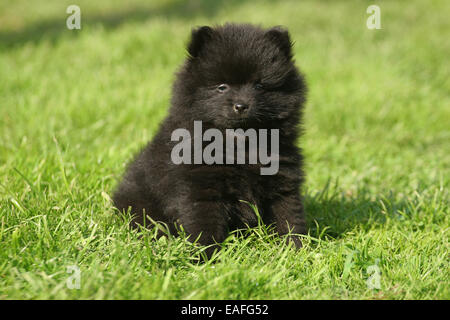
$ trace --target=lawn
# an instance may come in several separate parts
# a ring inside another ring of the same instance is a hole
[[[55,0],[47,1],[3,0],[0,4],[0,300],[7,299],[450,299],[449,232],[450,132],[450,1],[433,1],[186,1],[76,1],[81,10],[81,30],[66,29],[67,7],[75,1]],[[295,42],[295,59],[310,85],[304,125],[305,133],[300,142],[306,157],[307,181],[302,191],[306,206],[309,234],[304,237],[304,248],[298,251],[283,244],[270,227],[264,226],[231,234],[214,260],[199,265],[194,259],[201,250],[182,238],[164,238],[154,241],[154,230],[129,231],[126,220],[115,214],[110,197],[132,155],[154,136],[168,109],[174,73],[183,60],[191,27],[229,21],[286,26]],[[381,9],[381,30],[369,30],[366,25],[368,5],[377,3]],[[71,272],[74,268],[80,272],[79,289]]]

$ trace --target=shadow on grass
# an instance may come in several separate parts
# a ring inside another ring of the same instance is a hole
[[[411,212],[411,203],[405,200],[401,202],[395,195],[391,193],[387,195],[376,195],[366,190],[362,189],[358,190],[355,195],[349,195],[330,190],[329,184],[319,193],[312,195],[306,195],[304,198],[308,227],[311,235],[320,238],[328,236],[336,239],[343,237],[346,233],[356,229],[363,230],[368,230],[384,224],[389,219],[394,219],[401,220],[405,217],[401,214]]]
[[[101,25],[106,29],[114,29],[125,23],[136,23],[143,22],[149,19],[159,17],[182,20],[191,19],[197,17],[205,17],[209,19],[216,15],[224,4],[235,6],[241,4],[243,1],[231,0],[226,1],[224,0],[208,1],[210,0],[188,1],[175,0],[167,3],[155,8],[149,8],[145,6],[135,7],[121,11],[107,12],[92,14],[85,12],[81,9],[81,16],[82,30],[68,30],[66,26],[66,20],[69,15],[65,13],[65,9],[61,12],[61,16],[56,19],[43,20],[30,25],[19,31],[8,31],[0,30],[0,48],[13,48],[28,42],[37,43],[42,40],[48,40],[53,43],[58,40],[61,36],[70,37],[77,37],[84,28],[91,26]]]

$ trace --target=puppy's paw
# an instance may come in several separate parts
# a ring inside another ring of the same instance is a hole
[[[295,248],[298,249],[302,248],[303,246],[302,242],[299,236],[297,235],[288,235],[286,238],[286,244],[288,245],[292,243]]]

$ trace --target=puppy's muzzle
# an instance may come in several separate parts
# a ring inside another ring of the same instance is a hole
[[[235,112],[241,114],[242,114],[248,111],[249,107],[247,104],[239,103],[235,103],[233,106],[234,113]]]

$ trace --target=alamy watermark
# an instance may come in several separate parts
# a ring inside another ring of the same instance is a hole
[[[67,266],[66,270],[67,274],[72,274],[67,278],[66,283],[67,288],[72,289],[80,289],[81,285],[81,271],[79,267],[75,265],[70,265],[72,266]]]
[[[190,131],[183,128],[179,128],[173,131],[171,137],[171,141],[179,141],[173,148],[171,154],[171,160],[175,165],[184,164],[255,164],[259,163],[265,167],[260,168],[260,175],[273,175],[277,173],[279,169],[279,129],[273,129],[261,129],[257,130],[250,128],[245,131],[242,129],[225,129],[225,135],[219,129],[211,128],[203,132],[202,125],[202,121],[194,121],[194,130],[192,138]],[[203,142],[210,142],[210,143],[203,148]],[[268,143],[268,136],[270,136],[270,146]],[[248,153],[246,147],[248,144]]]
[[[67,7],[66,13],[71,15],[66,18],[66,25],[69,30],[77,29],[77,30],[81,29],[81,10],[78,5],[72,4]],[[376,29],[381,29],[381,8],[377,5],[371,5],[366,8],[366,13],[371,15],[366,19],[366,24],[367,28],[371,30]]]
[[[381,280],[381,273],[380,269],[378,265],[379,259],[375,260],[375,265],[368,266],[366,272],[370,275],[366,282],[369,289],[381,289],[380,278]]]
[[[69,30],[77,29],[81,29],[81,10],[79,6],[75,5],[69,5],[66,10],[67,15],[68,14],[72,14],[66,19],[66,25]]]
[[[367,8],[366,12],[367,14],[371,14],[368,18],[366,22],[366,24],[367,28],[372,30],[375,29],[381,29],[381,10],[379,6],[377,5],[371,5]]]

